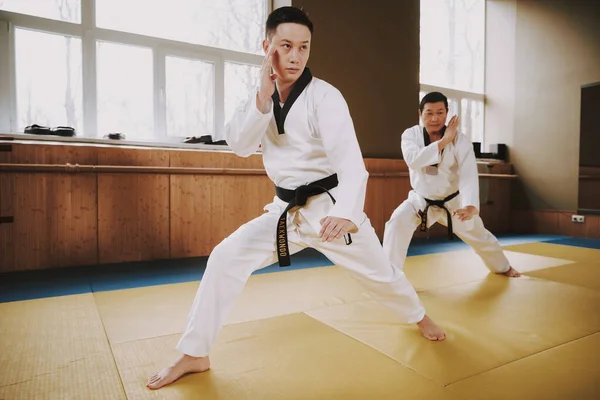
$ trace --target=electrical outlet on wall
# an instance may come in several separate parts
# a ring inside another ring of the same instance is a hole
[[[572,222],[575,223],[584,223],[585,221],[585,217],[582,215],[572,215]]]

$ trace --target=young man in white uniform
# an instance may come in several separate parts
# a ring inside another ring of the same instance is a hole
[[[455,234],[474,249],[491,272],[513,277],[521,275],[511,267],[495,236],[486,229],[479,215],[479,186],[477,166],[472,144],[464,134],[457,133],[459,121],[455,115],[445,126],[448,109],[448,100],[442,93],[432,92],[423,97],[418,111],[424,127],[417,125],[406,130],[402,136],[401,145],[403,156],[409,170],[412,189],[407,198],[393,213],[385,228],[383,247],[394,266],[403,269],[409,244],[416,228],[420,226],[423,232],[438,221],[448,227],[450,239]]]
[[[156,389],[172,382],[187,372],[203,372],[209,368],[209,353],[227,316],[252,273],[278,260],[281,266],[290,265],[289,255],[308,247],[315,248],[362,283],[377,299],[397,313],[399,322],[418,325],[425,337],[431,340],[443,340],[445,335],[426,314],[417,294],[401,270],[391,265],[363,209],[368,176],[346,102],[340,92],[333,86],[312,76],[306,65],[309,56],[313,25],[304,12],[294,7],[283,7],[273,11],[266,23],[267,39],[262,43],[266,54],[259,89],[250,94],[248,101],[238,109],[226,132],[226,140],[236,154],[243,157],[253,155],[261,144],[265,169],[276,187],[276,197],[265,209],[266,213],[242,226],[217,246],[212,253],[188,318],[187,326],[177,347],[183,355],[173,364],[148,379],[147,387]]]

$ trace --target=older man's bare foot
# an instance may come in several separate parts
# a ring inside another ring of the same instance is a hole
[[[198,373],[206,371],[210,368],[210,361],[208,357],[193,357],[183,354],[174,364],[161,370],[149,378],[147,382],[147,387],[154,390],[167,385],[175,381],[185,374],[192,373]]]
[[[445,339],[445,335],[444,331],[440,328],[426,315],[421,321],[417,323],[418,326],[422,333],[424,337],[432,341],[441,341]]]
[[[520,277],[521,275],[520,273],[511,266],[507,272],[506,272],[502,274],[508,277]]]

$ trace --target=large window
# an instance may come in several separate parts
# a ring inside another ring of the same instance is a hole
[[[485,27],[485,0],[421,0],[421,35],[420,66],[421,98],[426,92],[441,91],[449,97],[449,118],[456,113],[461,119],[461,130],[475,142],[483,142],[485,87],[484,83]]]
[[[79,130],[83,128],[82,89],[82,52],[81,39],[21,29],[15,29],[14,33],[15,53],[17,119],[19,127],[24,127],[35,122],[40,125],[52,126],[67,125]]]
[[[224,127],[238,104],[247,98],[247,92],[257,83],[262,57],[261,43],[264,33],[264,22],[270,9],[271,0],[171,0],[166,10],[164,2],[137,0],[0,0],[0,20],[8,22],[8,34],[0,34],[0,49],[8,49],[7,57],[0,57],[0,82],[10,82],[10,90],[0,93],[0,104],[9,104],[9,118],[0,118],[0,132],[22,132],[27,125],[70,126],[76,129],[78,137],[101,138],[113,132],[124,133],[127,140],[146,142],[180,142],[187,136],[212,135],[215,140],[222,139]]]

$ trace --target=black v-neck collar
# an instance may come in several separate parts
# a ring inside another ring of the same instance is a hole
[[[430,145],[431,143],[431,141],[428,133],[425,127],[423,127],[423,131],[424,143],[426,147]],[[441,137],[443,137],[445,133],[447,127],[448,126],[444,125],[441,130]],[[443,155],[444,149],[442,149],[441,155]],[[437,168],[438,164],[437,164],[432,165]]]
[[[423,127],[423,134],[425,146],[427,146],[431,144],[431,141],[428,133],[425,127]],[[441,130],[441,137],[443,137],[445,133],[447,127],[445,126],[443,126]]]
[[[312,80],[312,75],[308,67],[305,67],[304,71],[296,82],[282,108],[281,109],[279,94],[276,86],[272,98],[274,103],[273,106],[274,114],[279,134],[285,134],[284,125],[286,117],[294,103],[300,95]]]

